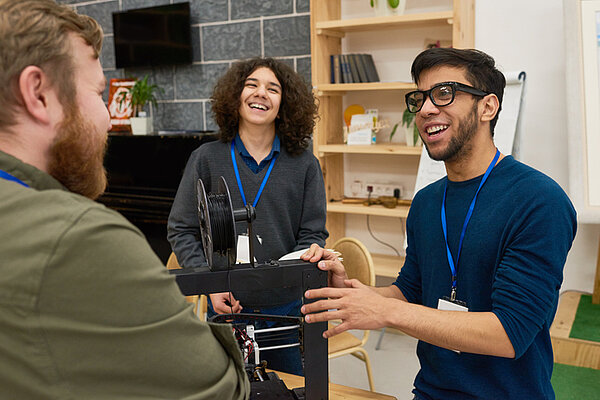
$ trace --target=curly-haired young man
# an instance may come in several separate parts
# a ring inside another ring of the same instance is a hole
[[[323,246],[328,235],[325,228],[326,206],[323,177],[318,161],[307,149],[317,114],[317,108],[314,97],[301,77],[283,62],[270,58],[255,58],[235,63],[216,84],[212,98],[212,110],[220,130],[220,141],[203,145],[192,154],[188,162],[169,217],[168,238],[181,265],[185,268],[206,265],[201,242],[197,238],[199,228],[195,189],[197,180],[201,178],[208,192],[216,192],[219,178],[224,177],[230,189],[234,208],[240,208],[248,204],[255,205],[257,218],[253,223],[253,231],[260,237],[262,244],[255,255],[258,261],[276,260],[287,253],[309,247],[312,242]],[[258,291],[248,287],[246,291],[210,294],[211,306],[209,313],[252,312],[281,315],[299,315],[301,292],[287,288]],[[302,375],[302,365],[298,348],[263,352],[271,368]],[[237,230],[242,232],[247,229],[242,222]]]

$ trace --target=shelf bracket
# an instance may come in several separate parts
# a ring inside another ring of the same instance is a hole
[[[345,33],[341,31],[330,30],[328,29],[322,29],[322,28],[316,30],[317,35],[323,36],[327,36],[339,38],[343,38],[345,37]]]
[[[325,90],[318,90],[316,91],[316,95],[317,97],[332,96],[342,96],[346,95],[346,92],[331,91]]]

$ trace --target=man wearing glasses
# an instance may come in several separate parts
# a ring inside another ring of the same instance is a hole
[[[417,126],[430,157],[445,162],[447,176],[428,186],[415,195],[407,221],[408,246],[404,265],[394,285],[378,288],[368,287],[355,280],[348,280],[343,266],[335,255],[314,245],[302,258],[313,261],[323,258],[318,267],[330,273],[330,288],[307,291],[307,298],[329,298],[305,305],[302,310],[309,322],[340,319],[343,323],[323,333],[327,338],[349,329],[375,329],[391,326],[419,339],[417,350],[421,368],[414,382],[414,399],[554,399],[551,381],[553,358],[549,329],[556,311],[564,264],[576,232],[576,213],[566,194],[551,178],[497,151],[493,138],[506,80],[490,56],[480,51],[434,48],[422,52],[413,62],[411,73],[419,89],[405,95],[407,108],[416,115]]]

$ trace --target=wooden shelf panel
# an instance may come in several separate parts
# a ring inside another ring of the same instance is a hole
[[[396,278],[400,270],[404,263],[404,257],[393,256],[391,255],[375,254],[371,254],[375,268],[375,274],[378,276],[382,276]]]
[[[322,145],[318,146],[318,153],[333,153],[356,154],[379,154],[401,155],[420,156],[422,151],[422,146],[411,146],[392,144],[359,145],[329,144],[331,145]]]
[[[405,27],[417,25],[423,25],[432,26],[436,24],[445,25],[452,24],[453,20],[453,10],[439,12],[407,14],[395,16],[389,16],[336,20],[325,21],[317,22],[315,26],[317,35],[326,35],[339,37],[343,33],[350,32],[376,30]]]
[[[412,90],[416,89],[416,84],[409,82],[371,82],[367,83],[352,83],[332,84],[330,83],[317,85],[316,89],[317,95],[321,96],[328,95],[342,95],[350,91],[369,91],[392,90],[396,90],[400,91],[405,90]]]
[[[348,214],[381,216],[388,217],[405,218],[408,216],[409,206],[402,206],[400,205],[395,208],[386,208],[380,205],[365,206],[361,204],[344,204],[338,201],[333,202],[329,202],[327,206],[327,212]]]

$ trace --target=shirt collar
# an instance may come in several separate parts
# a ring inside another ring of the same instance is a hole
[[[19,159],[7,153],[0,151],[0,169],[1,169],[26,183],[32,188],[40,190],[60,189],[67,190],[64,186],[53,177],[48,174],[29,164],[25,163]]]
[[[281,149],[281,143],[278,136],[276,134],[273,142],[271,151],[263,161],[268,161],[272,159],[274,155],[280,153]],[[238,132],[235,138],[235,147],[239,154],[245,157],[252,157],[245,147]]]

